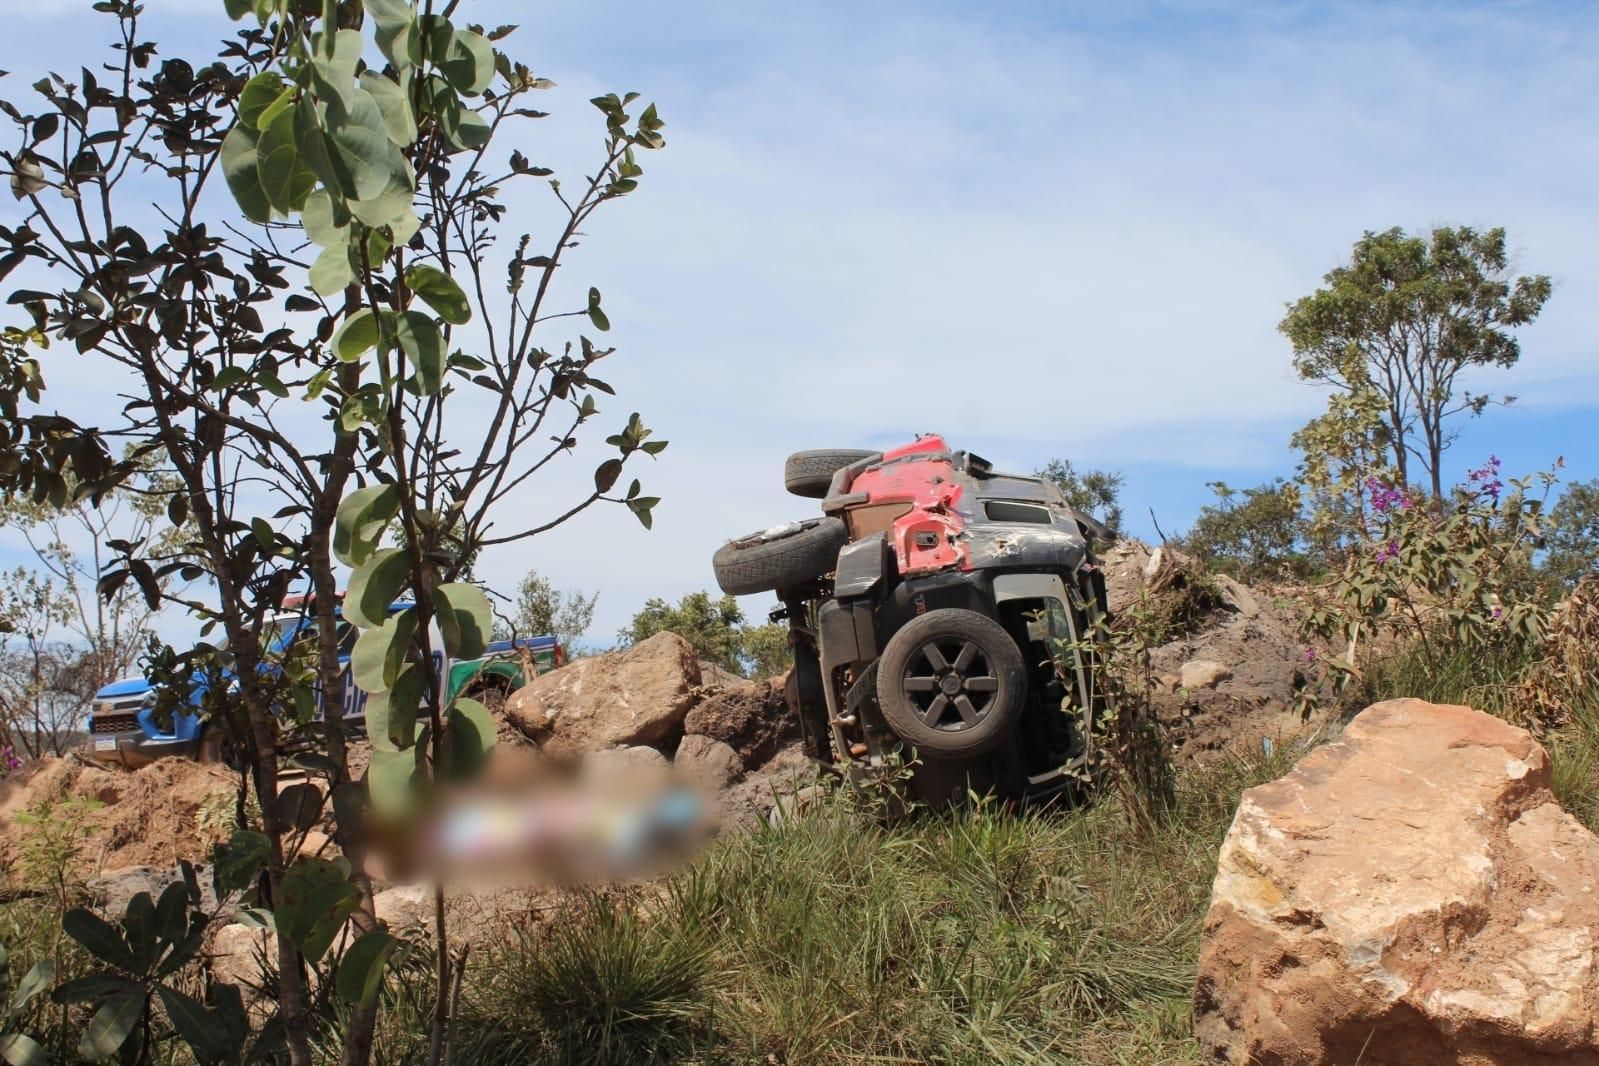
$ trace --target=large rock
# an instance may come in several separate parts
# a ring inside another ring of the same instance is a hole
[[[1560,809],[1551,791],[1548,757],[1527,732],[1469,708],[1405,700],[1376,704],[1352,720],[1342,738],[1311,753],[1286,777],[1246,792],[1221,852],[1200,958],[1194,1029],[1205,1050],[1218,1061],[1267,1064],[1360,1063],[1370,1066],[1523,1063],[1599,1063],[1599,976],[1594,969],[1599,920],[1599,841]]]
[[[570,756],[606,748],[631,745],[668,746],[682,733],[683,718],[697,697],[701,679],[699,665],[690,644],[674,633],[660,633],[630,648],[586,658],[539,677],[511,696],[504,711],[514,725],[552,755]]]
[[[784,694],[784,678],[752,683],[741,679],[709,694],[689,711],[683,723],[685,733],[702,735],[727,744],[737,752],[744,767],[754,769],[772,758],[784,742],[798,735],[798,723],[790,712]]]
[[[737,752],[728,744],[700,734],[686,734],[680,744],[674,758],[674,766],[686,776],[713,790],[720,790],[729,786],[743,776],[744,765]]]

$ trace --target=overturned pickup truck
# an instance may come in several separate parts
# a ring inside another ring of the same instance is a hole
[[[960,800],[968,789],[1035,801],[1072,792],[1081,775],[1102,697],[1096,689],[1090,637],[1108,610],[1104,578],[1090,552],[1090,540],[1111,540],[1113,532],[1070,506],[1057,486],[1047,480],[999,473],[977,455],[950,449],[942,437],[930,435],[886,452],[829,450],[797,453],[787,461],[785,484],[793,494],[821,500],[822,515],[760,531],[722,546],[712,561],[721,589],[735,595],[773,591],[783,605],[773,619],[787,618],[795,663],[787,694],[811,756],[853,777],[888,765],[893,757],[913,751],[912,789],[927,804]]]
[[[100,763],[136,767],[171,754],[207,762],[232,762],[223,731],[205,722],[199,711],[204,693],[198,681],[188,694],[189,712],[172,713],[169,726],[161,724],[155,712],[156,692],[147,678],[132,678],[109,684],[96,693],[88,723],[87,758]],[[523,685],[528,678],[523,662],[530,661],[535,675],[564,665],[564,650],[553,635],[492,642],[481,658],[444,664],[442,652],[435,652],[435,667],[444,676],[446,702],[459,694],[480,698],[506,695]],[[366,693],[355,685],[349,661],[359,631],[336,611],[336,620],[342,679],[340,695],[344,719],[358,736],[364,732]],[[314,634],[313,621],[297,597],[283,604],[290,609],[268,621],[263,644],[268,653],[281,655],[293,644]],[[391,613],[409,606],[399,602],[390,606]],[[434,648],[442,648],[442,639],[435,638]]]

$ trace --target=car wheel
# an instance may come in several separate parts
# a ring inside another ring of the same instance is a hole
[[[802,497],[819,499],[826,498],[834,473],[862,459],[871,458],[881,453],[855,449],[824,449],[797,452],[790,456],[785,463],[785,486],[789,492]]]
[[[880,710],[889,725],[900,738],[929,755],[951,759],[973,757],[992,749],[1015,728],[1025,700],[1025,666],[1021,650],[1003,626],[983,615],[963,609],[940,609],[916,617],[890,639],[878,664],[877,688]]]
[[[221,728],[208,723],[202,729],[198,743],[196,759],[199,763],[213,765],[221,765],[230,770],[239,771],[244,767],[246,761],[238,743]]]
[[[731,596],[758,593],[799,585],[812,581],[835,569],[839,551],[849,539],[843,522],[833,517],[822,517],[770,528],[730,542],[713,555],[713,569],[720,588]]]

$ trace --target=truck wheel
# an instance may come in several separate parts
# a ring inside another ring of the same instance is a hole
[[[729,542],[713,555],[713,567],[718,584],[725,593],[736,595],[764,592],[807,583],[836,568],[839,550],[847,543],[848,535],[843,521],[830,517],[820,517],[770,528]]]
[[[880,709],[889,726],[906,742],[932,756],[951,759],[974,757],[993,748],[1015,729],[1026,695],[1025,667],[1022,652],[1002,625],[983,615],[963,609],[937,609],[914,618],[890,639],[878,664],[877,691]]]
[[[796,452],[785,462],[785,486],[789,492],[801,497],[821,499],[826,497],[834,474],[839,470],[853,463],[880,454],[872,451],[853,449],[825,449]]]
[[[244,767],[244,758],[237,742],[222,729],[209,724],[204,726],[199,738],[196,755],[197,761],[203,764],[225,766],[228,770],[239,771]]]

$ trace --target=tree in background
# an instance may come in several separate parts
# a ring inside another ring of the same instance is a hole
[[[743,673],[741,632],[745,617],[736,599],[728,594],[714,601],[706,591],[688,593],[675,606],[658,597],[649,599],[628,625],[618,633],[619,642],[628,646],[639,643],[661,632],[671,632],[680,636],[692,646],[698,658],[738,673]]]
[[[1599,479],[1568,484],[1547,517],[1545,572],[1566,588],[1572,587],[1583,577],[1599,567]]]
[[[1359,398],[1375,396],[1382,400],[1380,434],[1372,427],[1371,445],[1388,453],[1401,486],[1411,483],[1410,459],[1418,459],[1435,500],[1443,499],[1442,456],[1457,435],[1450,427],[1456,415],[1481,413],[1495,399],[1460,389],[1460,376],[1472,368],[1515,365],[1521,349],[1511,330],[1534,321],[1551,293],[1551,281],[1546,275],[1511,276],[1504,229],[1439,228],[1415,237],[1396,227],[1379,233],[1367,231],[1355,245],[1350,263],[1326,273],[1324,287],[1292,304],[1278,327],[1293,344],[1295,368],[1302,378]]]
[[[1202,507],[1190,532],[1183,539],[1183,547],[1213,569],[1243,578],[1269,578],[1303,574],[1310,568],[1311,560],[1305,541],[1307,527],[1302,515],[1302,498],[1299,486],[1280,478],[1257,487],[1238,490],[1220,481],[1208,483],[1217,496],[1217,502]]]
[[[175,482],[148,458],[138,464],[140,473],[96,506],[77,494],[75,481],[68,479],[66,505],[26,498],[0,499],[0,526],[19,532],[37,560],[0,575],[0,598],[12,627],[0,637],[0,729],[15,729],[8,741],[32,756],[64,752],[96,692],[110,682],[129,675],[145,650],[155,609],[138,588],[125,585],[104,598],[98,592],[101,580],[116,567],[115,543],[142,545],[155,556],[174,556],[180,552],[179,538],[166,513]],[[162,592],[174,584],[174,573],[151,577]]]
[[[578,642],[591,626],[599,593],[586,596],[581,592],[558,589],[550,580],[534,570],[530,570],[519,584],[513,620],[517,636],[555,635],[570,656],[576,653]]]
[[[1069,459],[1052,459],[1042,468],[1035,472],[1035,476],[1052,481],[1059,487],[1070,505],[1077,510],[1096,515],[1111,529],[1120,530],[1123,515],[1119,502],[1119,494],[1124,482],[1122,473],[1099,470],[1078,471]]]
[[[682,637],[692,646],[698,658],[740,675],[757,679],[777,675],[787,670],[791,664],[786,627],[773,624],[749,625],[736,599],[728,594],[714,600],[707,591],[688,593],[675,606],[660,598],[651,598],[618,635],[622,646],[631,646],[662,632],[672,632]]]
[[[776,677],[787,672],[793,666],[793,655],[789,642],[789,630],[786,625],[770,623],[758,626],[746,625],[742,631],[743,654],[747,676],[755,680],[761,680]]]

